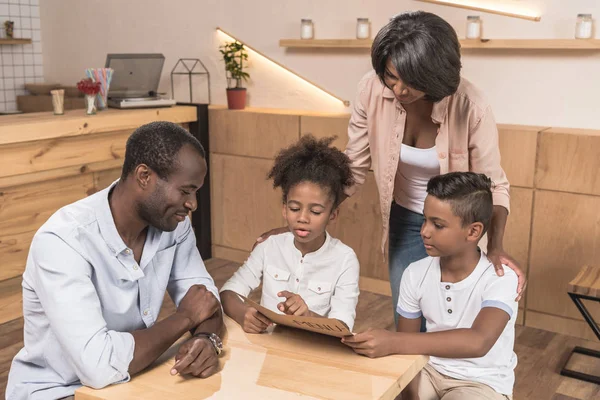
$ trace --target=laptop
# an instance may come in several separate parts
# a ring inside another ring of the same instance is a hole
[[[157,92],[165,58],[162,54],[108,54],[107,57],[105,67],[113,69],[113,75],[109,87],[107,103],[109,107],[124,109],[136,108],[167,107],[177,104],[174,99],[165,99],[160,97]]]

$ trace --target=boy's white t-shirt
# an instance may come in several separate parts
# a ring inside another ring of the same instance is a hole
[[[518,282],[518,278],[514,271],[505,267],[503,277],[497,275],[493,265],[482,251],[480,260],[473,272],[465,279],[456,283],[441,282],[440,258],[428,257],[413,263],[407,268],[402,277],[397,311],[402,317],[413,319],[423,315],[426,320],[427,333],[471,327],[480,310],[485,307],[494,307],[502,309],[511,317],[502,333],[490,351],[484,356],[479,358],[459,359],[440,358],[431,356],[429,364],[442,374],[453,378],[478,382],[488,385],[501,394],[512,395],[514,383],[514,369],[517,363],[517,357],[514,351],[515,322],[518,310],[518,304],[515,300]]]
[[[270,236],[267,240],[257,245],[247,260],[225,284],[220,291],[230,290],[246,297],[263,282],[262,290],[261,305],[275,312],[281,313],[276,306],[286,298],[277,297],[277,293],[284,290],[299,294],[304,300],[310,310],[318,314],[343,321],[351,331],[354,324],[359,293],[359,262],[353,250],[327,233],[325,242],[319,250],[307,254],[303,257],[300,251],[294,246],[294,237],[291,231],[283,234]]]

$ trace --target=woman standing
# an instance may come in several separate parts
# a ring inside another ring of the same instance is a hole
[[[372,167],[379,192],[383,228],[382,251],[387,241],[389,248],[389,271],[394,310],[396,308],[401,277],[408,265],[427,256],[420,231],[423,220],[423,204],[428,180],[435,175],[456,171],[469,171],[486,174],[494,183],[493,195],[494,209],[492,221],[488,234],[487,255],[494,264],[498,274],[502,276],[502,264],[507,265],[519,275],[518,301],[525,286],[525,278],[517,263],[503,250],[503,236],[509,210],[509,183],[501,166],[497,127],[490,106],[474,86],[461,76],[460,44],[455,31],[445,20],[433,14],[420,11],[397,15],[378,32],[371,49],[372,70],[360,80],[348,130],[349,141],[345,152],[351,160],[356,184],[345,193],[352,195],[365,180],[368,170]],[[259,241],[278,231],[274,230],[262,235]]]

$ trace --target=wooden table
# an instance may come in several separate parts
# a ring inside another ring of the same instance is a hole
[[[222,371],[207,379],[187,378],[169,375],[177,345],[172,347],[148,370],[134,377],[129,383],[116,385],[99,390],[84,387],[76,391],[75,400],[122,399],[241,399],[295,399],[301,397],[308,399],[394,399],[424,366],[429,358],[422,356],[392,356],[376,359],[371,359],[357,355],[336,338],[279,326],[269,333],[258,335],[247,334],[232,320],[226,317],[225,322],[227,333],[224,338],[225,351],[221,357]]]

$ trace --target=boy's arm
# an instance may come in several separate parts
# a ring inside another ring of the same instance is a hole
[[[471,328],[428,333],[397,333],[392,342],[392,354],[421,354],[447,358],[476,358],[485,356],[494,345],[504,329],[510,318],[506,312],[498,308],[487,307],[480,310]]]
[[[448,358],[474,358],[483,357],[495,343],[510,319],[506,312],[498,308],[486,307],[481,310],[471,328],[428,333],[412,332],[392,332],[380,329],[367,331],[348,338],[343,338],[343,342],[353,348],[357,353],[372,357],[379,357],[391,354],[417,354]]]
[[[517,286],[518,279],[514,271],[505,268],[505,274],[502,278],[495,274],[491,275],[482,295],[481,309],[470,328],[449,330],[448,331],[421,333],[399,332],[395,333],[376,330],[364,332],[344,341],[359,353],[373,357],[377,357],[390,354],[421,354],[447,358],[474,358],[481,357],[488,353],[500,336],[518,306],[511,295]],[[403,277],[398,308],[399,314],[413,318],[418,319],[419,313],[416,308],[411,308],[411,303],[403,300],[403,293],[410,293],[410,282]],[[403,324],[407,322],[400,320]],[[404,273],[409,272],[410,268]]]
[[[413,318],[406,318],[401,315],[398,317],[397,332],[416,333],[420,332],[421,322],[421,317]]]

